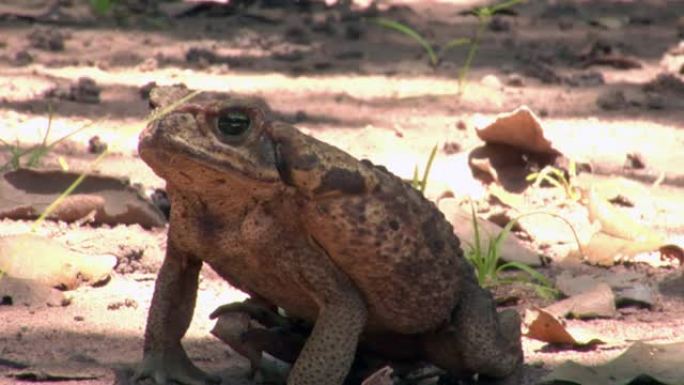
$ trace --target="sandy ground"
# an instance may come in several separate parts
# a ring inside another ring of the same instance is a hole
[[[72,170],[87,170],[96,156],[87,152],[88,140],[96,134],[112,151],[93,171],[126,177],[149,192],[164,185],[137,156],[137,137],[149,109],[139,89],[152,81],[162,85],[181,83],[198,90],[262,96],[282,119],[359,157],[368,158],[409,179],[416,165],[423,165],[435,143],[439,149],[426,195],[436,198],[446,190],[480,199],[485,192],[467,168],[468,151],[481,144],[474,130],[495,115],[526,105],[541,115],[549,138],[570,158],[592,163],[600,174],[620,174],[627,154],[639,152],[654,180],[663,174],[661,211],[645,216],[649,226],[671,235],[684,235],[684,171],[684,92],[681,81],[684,59],[682,1],[632,2],[537,1],[515,7],[517,16],[496,17],[496,25],[487,28],[464,87],[459,93],[458,73],[467,51],[462,47],[448,51],[439,67],[433,69],[419,46],[404,36],[334,9],[309,11],[254,7],[229,15],[207,10],[181,18],[139,16],[129,13],[116,19],[93,17],[78,7],[67,7],[58,21],[38,22],[4,17],[0,22],[0,140],[25,147],[42,142],[52,109],[51,141],[90,125],[54,148],[42,161],[42,167],[57,167],[61,157]],[[87,253],[111,253],[121,260],[143,251],[150,271],[115,273],[103,287],[83,287],[64,293],[73,299],[66,307],[0,306],[0,357],[30,364],[32,369],[72,375],[94,374],[92,379],[62,383],[111,384],[116,380],[111,369],[141,360],[143,331],[154,282],[154,270],[164,256],[165,229],[145,230],[138,226],[92,227],[47,222],[38,231]],[[596,365],[618,355],[634,341],[673,342],[684,336],[684,285],[677,270],[648,269],[653,284],[662,288],[655,309],[627,309],[616,318],[590,321],[569,320],[613,341],[589,351],[553,349],[524,337],[525,362],[524,383],[537,383],[543,374],[568,359]],[[207,316],[216,306],[246,297],[205,270],[193,323],[183,343],[194,361],[207,370],[237,369],[224,375],[235,382],[247,362],[208,333],[212,326]],[[382,2],[381,16],[407,22],[436,43],[473,35],[478,20],[458,14],[479,2],[388,2]],[[69,93],[69,86],[84,76],[95,81],[100,100],[92,104]],[[31,222],[1,220],[0,235],[27,232]],[[8,367],[0,366],[0,383],[14,383]],[[612,53],[613,61],[591,61],[596,52]],[[55,51],[45,40],[62,40],[65,48]],[[680,81],[658,83],[656,79],[664,74]],[[637,62],[640,68],[620,69],[615,66]],[[520,311],[536,301],[528,298],[519,305]],[[45,92],[58,87],[57,97],[47,98]]]

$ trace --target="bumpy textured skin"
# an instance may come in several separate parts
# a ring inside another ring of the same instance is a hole
[[[443,215],[417,191],[381,167],[357,159],[286,124],[269,120],[267,110],[250,101],[227,99],[186,105],[148,126],[140,136],[140,156],[165,181],[172,206],[166,258],[157,279],[145,335],[144,360],[137,377],[170,378],[194,385],[210,379],[189,361],[179,343],[191,320],[196,295],[199,266],[205,261],[230,284],[286,310],[289,314],[315,323],[313,329],[288,379],[288,385],[341,384],[352,362],[359,336],[385,335],[419,341],[415,351],[459,375],[476,373],[502,378],[516,369],[522,360],[517,317],[503,331],[490,295],[478,287],[472,269],[463,258],[459,242]],[[252,118],[250,130],[238,138],[224,136],[217,128],[217,118],[228,111],[240,111]]]

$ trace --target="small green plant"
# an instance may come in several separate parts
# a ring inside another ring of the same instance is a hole
[[[106,15],[112,8],[115,1],[116,0],[89,0],[90,7],[94,10],[96,14],[102,15]]]
[[[579,200],[581,197],[581,193],[578,187],[574,183],[575,178],[577,177],[576,164],[574,161],[570,160],[567,174],[562,170],[550,165],[543,168],[538,172],[531,173],[526,178],[527,181],[534,181],[533,185],[535,188],[539,187],[542,182],[546,182],[557,188],[563,189],[568,199],[575,201]]]
[[[441,62],[443,58],[449,50],[455,47],[468,44],[469,46],[465,61],[459,72],[458,79],[459,89],[459,93],[464,92],[464,84],[477,51],[483,34],[487,25],[493,16],[520,3],[526,2],[528,0],[508,0],[501,3],[490,6],[478,7],[467,13],[478,18],[478,25],[475,34],[473,38],[457,38],[449,40],[441,49],[436,49],[435,44],[431,43],[422,35],[414,29],[405,24],[392,20],[384,18],[375,18],[370,20],[385,28],[397,31],[411,38],[421,45],[427,54],[431,65],[436,68]]]
[[[405,24],[392,20],[384,18],[376,18],[371,21],[385,28],[397,31],[413,39],[423,47],[428,56],[429,60],[431,66],[436,67],[440,64],[445,54],[452,48],[469,43],[471,39],[465,38],[459,38],[450,40],[440,49],[436,48],[435,44],[431,43],[418,32],[414,29]]]
[[[23,167],[38,167],[44,157],[52,151],[56,145],[67,139],[73,135],[90,127],[97,122],[89,123],[48,144],[48,138],[52,127],[53,113],[52,107],[49,107],[48,124],[41,143],[27,148],[21,148],[19,145],[10,143],[0,138],[0,144],[2,144],[0,151],[8,151],[10,154],[10,160],[0,168],[0,172],[17,169]]]
[[[501,263],[501,248],[504,241],[519,218],[510,221],[499,233],[496,237],[490,237],[488,241],[484,242],[480,230],[474,206],[471,201],[471,215],[474,232],[474,244],[468,246],[465,252],[465,257],[473,266],[480,286],[486,287],[515,282],[521,282],[533,285],[539,294],[544,297],[555,297],[559,294],[551,282],[542,274],[538,272],[531,267],[523,263],[512,261]],[[505,279],[500,276],[502,272],[509,269],[518,270],[526,273],[527,277],[523,276]]]
[[[509,0],[495,5],[476,8],[468,13],[478,17],[478,26],[475,35],[470,42],[470,46],[464,63],[459,73],[459,92],[463,92],[464,88],[464,83],[477,51],[485,28],[493,16],[520,3],[526,2],[528,0]]]
[[[422,178],[419,177],[419,172],[418,165],[415,166],[412,180],[411,181],[411,186],[419,191],[423,194],[425,193],[428,178],[430,170],[437,152],[438,147],[436,144],[431,151]]]

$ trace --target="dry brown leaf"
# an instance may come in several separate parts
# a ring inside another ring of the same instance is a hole
[[[610,286],[605,283],[599,283],[588,288],[583,293],[572,296],[544,308],[544,310],[558,317],[564,317],[569,316],[582,319],[599,317],[604,318],[608,318],[613,317],[616,313],[615,296]]]
[[[580,384],[584,385],[589,384],[614,385],[644,383],[681,384],[684,377],[684,365],[682,365],[682,356],[684,356],[684,341],[670,344],[648,344],[638,341],[617,358],[600,366],[585,366],[569,361],[561,365],[543,379],[543,383],[555,382]],[[638,377],[641,381],[636,381]]]
[[[655,242],[643,241],[634,241],[616,237],[600,232],[592,237],[588,244],[583,245],[584,258],[589,263],[602,266],[611,266],[620,261],[631,261],[633,257],[641,253],[657,250],[660,244]]]
[[[479,138],[488,143],[506,144],[533,152],[546,154],[559,155],[560,153],[545,136],[540,119],[526,106],[522,106],[512,112],[499,115],[494,122],[483,128],[477,128],[477,134]]]
[[[546,310],[539,308],[536,308],[526,311],[524,321],[527,331],[523,334],[529,338],[553,344],[580,346],[584,347],[604,343],[601,339],[592,336],[588,333],[580,329],[574,329],[572,333],[566,328],[563,322],[559,320]]]
[[[129,185],[127,181],[117,178],[99,175],[90,175],[50,214],[49,218],[67,221],[75,221],[92,214],[93,222],[97,224],[102,223],[113,225],[120,224],[139,224],[144,227],[164,227],[166,220],[161,212],[143,197],[138,190]],[[0,175],[0,218],[21,219],[35,219],[73,183],[80,175],[79,173],[48,170],[19,169]]]
[[[81,254],[66,248],[56,241],[33,234],[20,234],[0,237],[0,270],[15,278],[30,279],[52,287],[57,287],[69,290],[78,287],[81,282],[98,283],[108,278],[117,261],[116,257],[111,255],[103,255],[93,256]]]
[[[36,305],[63,306],[67,305],[69,301],[65,297],[64,293],[51,287],[32,280],[22,279],[3,275],[0,279],[0,298],[11,298],[13,305],[36,306]]]
[[[664,241],[664,237],[658,234],[654,231],[640,224],[632,218],[622,211],[616,208],[609,202],[604,199],[591,187],[588,193],[588,199],[589,217],[592,222],[597,221],[601,224],[601,231],[609,235],[628,240],[643,242],[653,243],[656,250]]]

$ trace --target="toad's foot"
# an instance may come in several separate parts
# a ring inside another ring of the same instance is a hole
[[[133,381],[136,382],[144,378],[152,378],[157,384],[164,385],[168,384],[172,381],[186,385],[195,385],[218,384],[222,381],[219,377],[205,373],[193,364],[182,347],[178,346],[177,348],[171,348],[161,351],[152,351],[146,352],[143,361],[133,377]]]

